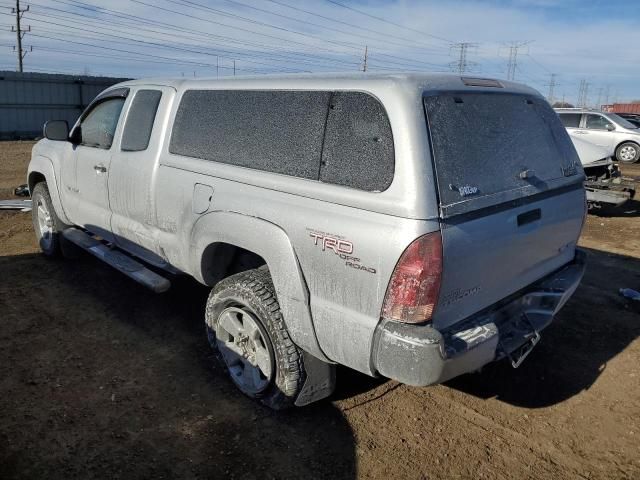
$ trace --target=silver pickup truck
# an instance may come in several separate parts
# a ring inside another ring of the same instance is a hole
[[[170,287],[171,275],[186,274],[212,288],[206,307],[206,329],[210,343],[235,385],[247,395],[275,409],[307,404],[332,394],[337,364],[420,387],[438,383],[506,357],[516,368],[537,343],[543,330],[576,289],[584,270],[584,254],[575,247],[586,215],[583,171],[573,145],[554,111],[536,91],[517,83],[449,75],[347,74],[200,80],[139,80],[118,84],[99,94],[70,130],[66,122],[50,121],[44,127],[44,139],[36,144],[28,171],[36,234],[45,255],[72,255],[80,246],[137,281],[160,293]]]

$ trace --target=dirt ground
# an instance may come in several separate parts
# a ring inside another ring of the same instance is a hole
[[[48,261],[38,253],[28,213],[0,212],[0,478],[123,478],[332,478],[342,478],[639,479],[640,467],[640,307],[617,294],[620,287],[640,288],[640,201],[622,208],[589,215],[581,244],[588,249],[589,268],[581,286],[522,367],[516,370],[502,362],[436,387],[414,388],[339,369],[337,392],[330,400],[284,413],[270,412],[240,395],[213,362],[203,331],[203,310],[207,290],[194,282],[181,282],[166,294],[155,295],[88,255],[76,261]],[[0,198],[10,198],[13,188],[24,181],[31,143],[0,143]],[[640,175],[640,167],[625,170],[628,175]]]

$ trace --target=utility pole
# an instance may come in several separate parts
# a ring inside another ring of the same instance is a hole
[[[517,67],[517,57],[520,49],[529,44],[531,41],[522,42],[518,42],[514,41],[509,44],[509,56],[507,68],[507,80],[515,80],[515,75]]]
[[[21,20],[24,13],[30,10],[28,5],[25,9],[21,9],[20,4],[20,0],[16,0],[16,7],[12,9],[12,13],[15,13],[16,17],[16,23],[15,27],[12,27],[12,32],[16,33],[17,46],[13,48],[16,50],[18,57],[18,71],[23,73],[23,61],[25,56],[27,52],[23,50],[22,44],[22,40],[27,30],[30,31],[30,25],[25,32],[21,26]]]
[[[605,90],[605,99],[604,103],[607,105],[609,104],[610,92],[610,84],[607,84]]]
[[[362,71],[365,72],[367,71],[368,53],[368,47],[369,46],[365,45],[364,59]]]
[[[219,78],[219,56],[216,55],[216,78]]]
[[[458,51],[458,60],[450,63],[450,68],[455,71],[456,71],[461,75],[468,71],[472,67],[476,65],[475,62],[469,62],[467,58],[469,48],[474,48],[478,46],[477,44],[468,42],[461,42],[451,45],[452,50]]]
[[[236,61],[234,58],[233,63],[233,74],[235,77],[236,73]]]
[[[550,77],[550,81],[548,85],[549,89],[547,99],[550,104],[554,104],[554,92],[555,88],[557,85],[556,80],[557,74],[551,72]]]

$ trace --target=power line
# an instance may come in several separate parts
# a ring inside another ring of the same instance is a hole
[[[256,7],[249,4],[234,0],[225,0],[229,3],[247,8],[278,17],[313,26],[313,27],[326,29],[335,32],[370,40],[380,41],[380,39],[369,35],[365,35],[338,29],[324,25],[281,14],[268,10]],[[411,47],[415,47],[415,43],[412,45],[402,44],[385,39],[384,41],[388,44],[399,46],[404,48]],[[217,10],[189,0],[176,0],[180,2],[191,5],[197,5],[215,11]],[[293,8],[286,5],[276,2],[272,2],[274,3]],[[409,40],[403,39],[406,43]]]
[[[310,45],[300,42],[296,42],[292,40],[236,26],[233,26],[212,20],[206,19],[180,11],[173,10],[147,3],[141,0],[129,0],[129,1],[149,7],[171,13],[209,23],[237,29],[242,31],[267,37],[287,42],[300,44],[308,47]],[[264,22],[249,19],[233,14],[221,13],[225,16],[230,16],[239,18],[243,21],[259,25],[277,29],[283,31],[312,38],[317,40],[319,38],[312,35],[298,32],[287,28],[270,25]],[[327,40],[326,43],[331,43],[344,47],[345,45],[353,49],[353,45]],[[345,52],[338,51],[324,47],[317,47],[329,51],[343,53]],[[202,7],[207,10],[215,10],[210,7]],[[167,0],[174,4],[171,0]]]
[[[436,39],[449,43],[453,43],[452,41],[445,38],[423,32],[419,30],[404,26],[391,21],[368,13],[357,9],[334,0],[325,0],[328,2],[338,6],[358,13],[385,23],[390,24],[403,29],[412,31],[418,33],[422,35]]]
[[[98,11],[107,15],[112,15],[120,18],[124,17],[128,19],[133,19],[146,23],[161,25],[165,28],[177,29],[182,32],[184,30],[164,22],[152,22],[146,19],[141,18],[102,7],[98,7]],[[350,62],[337,58],[321,57],[323,56],[305,54],[297,52],[286,52],[289,56],[288,61],[292,61],[290,55],[304,57],[305,61],[295,60],[300,63],[308,63],[308,60],[314,58],[315,63],[319,59],[336,63],[351,64],[349,65],[357,66],[356,62]],[[401,57],[397,57],[389,55],[385,56],[396,60],[385,60],[385,63],[397,65],[403,67],[407,67],[407,61],[441,68],[441,65],[433,64],[407,59],[406,60]],[[200,35],[211,36],[217,38],[225,38],[236,43],[243,43],[253,45],[258,45],[250,42],[243,42],[227,37],[222,37],[218,35],[212,35],[204,31],[191,29],[186,31]],[[94,17],[84,15],[74,12],[70,12],[66,10],[55,9],[51,7],[41,6],[44,8],[51,9],[73,15],[83,16],[94,21],[100,21]],[[88,8],[88,4],[75,0],[71,0],[75,4],[79,4],[79,8]],[[200,20],[216,24],[220,22],[214,22],[210,20],[204,19],[198,17]],[[288,43],[297,43],[301,45],[307,46],[309,45],[298,42],[287,40]],[[160,32],[156,30],[149,30],[157,33],[167,35],[167,32]],[[173,10],[164,9],[172,12],[182,14],[181,12],[176,12]],[[233,28],[239,28],[225,24],[220,24]],[[184,14],[190,17],[194,17],[192,15]],[[63,0],[62,3],[70,4]],[[71,26],[66,26],[69,28],[76,28]],[[384,54],[376,54],[382,57]],[[259,47],[265,48],[264,44]],[[166,48],[172,48],[170,45]],[[281,37],[273,37],[278,39]],[[106,27],[100,26],[104,29]],[[145,27],[138,27],[139,29]]]
[[[102,32],[96,32],[100,35],[114,38],[127,40],[131,42],[142,44],[151,47],[157,47],[191,53],[210,56],[218,56],[218,55],[209,51],[193,50],[192,48],[186,48],[178,46],[183,44],[176,43],[169,45],[140,39],[143,38],[147,38],[138,34],[137,38],[133,38],[120,35],[115,35]],[[60,26],[77,30],[95,33],[95,31],[89,28],[84,28],[76,26],[67,25],[49,21],[34,19],[35,21],[57,26]],[[251,60],[246,60],[248,62],[260,65],[271,66],[263,62],[259,62]],[[280,71],[288,71],[293,73],[300,70],[286,68]],[[229,55],[237,54],[237,52],[218,50],[231,54]],[[110,29],[105,30],[119,33],[123,33],[118,30]],[[82,37],[82,35],[73,34],[78,37]],[[94,37],[86,37],[84,38],[94,39]],[[64,32],[53,32],[62,34]],[[115,42],[119,44],[124,42]],[[131,43],[126,43],[127,45],[131,45]],[[185,46],[190,47],[190,45]]]
[[[140,38],[148,38],[137,33],[136,38],[126,37],[111,35],[101,32],[95,32],[95,30],[88,30],[81,27],[37,19],[31,19],[38,22],[79,30],[87,31],[114,38],[125,38],[130,41],[136,42],[140,42]],[[183,34],[169,33],[151,29],[140,26],[137,26],[138,31],[146,31],[169,36],[173,38],[184,38],[190,40],[196,40]],[[280,60],[291,61],[291,57],[281,54],[270,54],[266,57],[263,52],[259,52],[263,58],[271,58],[276,57]],[[104,23],[99,19],[72,12],[68,12],[69,14],[76,15],[89,20]],[[249,54],[238,51],[231,52],[223,50],[216,46],[215,48],[220,51],[236,55],[247,56],[252,56]],[[175,49],[177,44],[174,40],[170,45],[164,44],[154,44],[154,46],[159,46],[163,48]],[[66,17],[50,14],[35,14],[47,18],[61,18],[66,20]],[[118,26],[122,25],[129,29],[133,24],[111,21],[108,23]],[[312,59],[316,58],[315,56],[298,53],[293,52],[292,55],[299,55],[305,58],[304,64],[307,62],[306,58]],[[120,33],[124,33],[121,31],[99,25],[104,30]],[[265,48],[263,46],[249,42],[239,42],[248,45],[255,45],[261,48]],[[341,62],[341,60],[322,57],[316,57],[332,61]],[[161,22],[162,27],[171,29],[171,25]],[[349,65],[356,65],[355,61]],[[303,63],[299,60],[295,60],[296,62]],[[204,52],[205,55],[211,52]],[[201,52],[191,52],[194,53],[203,53]],[[93,39],[93,37],[88,38]]]
[[[217,25],[247,33],[251,33],[280,41],[286,44],[295,44],[307,48],[312,48],[322,50],[333,53],[345,54],[346,53],[333,49],[309,44],[248,29],[211,20],[203,19],[197,16],[153,5],[135,0],[130,1],[178,15],[212,24]],[[106,12],[110,15],[114,15],[117,17],[124,17],[148,24],[152,24],[165,26],[182,31],[186,29],[165,22],[153,21],[137,16],[125,13],[115,10],[84,3],[77,0],[71,0],[71,2],[62,0],[57,1],[81,8],[83,8],[95,13],[97,8],[99,12]],[[188,30],[202,35],[214,37],[217,36],[201,30],[189,29]],[[238,43],[244,43],[239,40],[232,40]],[[64,11],[68,14],[73,12]]]
[[[266,0],[272,3],[297,11],[320,18],[336,23],[348,26],[350,27],[384,36],[385,38],[389,37],[408,42],[412,47],[416,46],[415,40],[397,36],[392,34],[384,33],[368,28],[351,23],[329,17],[307,10],[299,8],[278,0]],[[243,3],[233,0],[226,0],[228,3],[241,4]]]
[[[95,34],[117,38],[125,39],[134,42],[141,43],[148,46],[165,48],[207,55],[211,55],[211,51],[199,51],[188,48],[179,48],[175,41],[168,44],[153,42],[145,42],[140,38],[148,38],[137,33],[136,38],[126,37],[119,35],[112,35],[101,32],[96,32],[95,29],[88,29],[72,25],[31,18],[35,21],[77,30],[86,31]],[[278,54],[265,54],[262,52],[256,52],[256,57],[259,53],[262,58],[269,58],[278,61],[293,61],[299,63],[309,64],[309,60],[316,59],[315,56],[292,52],[292,55],[297,55],[302,56],[305,60],[293,59],[289,56]],[[144,27],[138,26],[138,30],[148,31],[164,35],[171,35],[172,38],[179,37],[186,38],[190,40],[194,40],[193,38],[181,35],[150,29]],[[340,59],[324,57],[318,57],[321,59],[356,66],[356,62],[346,62]],[[238,51],[225,51],[216,46],[217,50],[231,55],[252,56],[249,54]],[[67,13],[79,16],[89,20],[104,23],[99,19],[72,12]],[[67,18],[51,14],[34,14],[38,17],[50,18],[48,17],[65,19]],[[115,32],[119,34],[124,32],[99,25],[103,30]],[[284,69],[293,72],[301,70],[286,68]],[[121,25],[117,22],[110,21],[110,24],[117,25]],[[125,27],[129,28],[128,33],[132,24],[124,24]],[[194,45],[181,44],[187,47],[193,47]],[[251,62],[254,63],[265,64],[262,62]],[[170,25],[166,24],[169,29]],[[30,15],[34,15],[32,11]]]
[[[270,23],[258,21],[252,19],[197,3],[190,0],[164,0],[170,3],[174,4],[178,2],[183,5],[185,4],[193,8],[214,13],[220,15],[239,19],[242,21],[267,27],[310,38],[350,49],[361,51],[362,45],[349,42],[330,40],[325,40],[320,37],[288,28],[278,26]],[[389,57],[405,61],[403,62],[386,61],[389,63],[403,66],[408,61],[414,61],[394,55]],[[158,8],[182,15],[189,15],[182,12],[177,12],[155,6]],[[247,7],[261,11],[273,14],[272,12],[246,5]],[[135,3],[139,3],[145,5],[150,5],[140,0],[129,0]],[[211,22],[211,20],[199,19],[203,21]],[[292,17],[285,17],[289,19],[298,20]],[[317,24],[312,25],[323,27]],[[330,51],[337,51],[332,49]]]
[[[55,40],[73,44],[86,46],[113,51],[130,54],[138,55],[151,58],[171,61],[176,60],[183,62],[185,64],[189,64],[199,66],[206,66],[213,67],[217,64],[213,64],[202,62],[179,60],[174,58],[156,55],[146,53],[146,54],[129,50],[120,49],[109,46],[91,44],[83,42],[57,38],[39,34],[31,34],[35,37]],[[242,69],[251,72],[256,70],[246,69]],[[222,68],[229,68],[227,67],[219,67]]]

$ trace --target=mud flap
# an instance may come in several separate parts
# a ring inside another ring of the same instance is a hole
[[[336,380],[335,365],[327,363],[319,359],[303,350],[303,362],[306,373],[306,378],[303,386],[294,403],[297,406],[304,406],[327,397],[334,392]]]

